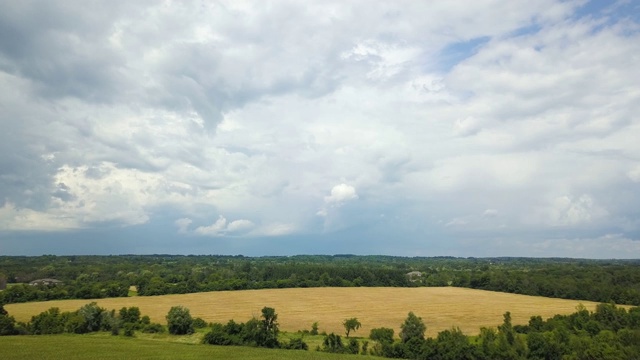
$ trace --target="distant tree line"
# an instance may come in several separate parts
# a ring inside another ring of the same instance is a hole
[[[78,298],[87,299],[128,296],[130,286],[134,286],[138,295],[146,296],[210,291],[275,288],[383,286],[390,287],[453,286],[539,296],[633,305],[640,305],[640,260],[610,260],[507,258],[454,258],[450,257],[416,258],[381,256],[358,256],[350,255],[271,257],[215,256],[132,255],[114,256],[49,256],[17,257],[0,256],[0,277],[7,286],[0,293],[0,300],[6,303]],[[42,278],[53,278],[63,282],[58,285],[27,285],[30,281]]]

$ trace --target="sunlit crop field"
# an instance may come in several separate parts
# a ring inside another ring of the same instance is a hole
[[[139,307],[143,315],[149,315],[154,322],[166,323],[165,316],[172,305],[181,305],[190,309],[192,316],[202,318],[210,322],[226,322],[230,319],[243,322],[254,316],[258,317],[263,306],[275,307],[282,330],[291,331],[310,329],[313,322],[318,322],[320,331],[343,333],[342,321],[346,318],[357,317],[362,324],[362,328],[356,332],[354,336],[368,336],[370,329],[378,327],[393,327],[398,335],[400,325],[410,311],[423,318],[427,326],[427,335],[434,336],[437,332],[456,326],[469,335],[477,334],[480,327],[495,327],[501,323],[503,313],[510,310],[514,324],[526,324],[531,316],[540,315],[545,318],[558,314],[568,314],[574,312],[577,305],[581,303],[589,310],[594,310],[597,303],[520,295],[451,287],[423,287],[419,288],[307,288],[230,291],[146,297],[142,296],[94,300],[101,306],[110,309],[135,306]],[[28,321],[34,315],[53,307],[58,307],[63,311],[73,311],[92,300],[63,300],[5,305],[5,309],[19,321]]]

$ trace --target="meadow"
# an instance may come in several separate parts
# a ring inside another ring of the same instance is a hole
[[[209,322],[226,322],[230,319],[244,322],[253,316],[259,317],[261,308],[265,306],[273,307],[277,312],[281,330],[289,332],[310,329],[313,322],[318,322],[320,331],[344,333],[342,322],[345,318],[357,317],[363,326],[354,336],[367,336],[372,328],[391,327],[399,334],[399,327],[410,311],[421,317],[427,326],[426,336],[435,336],[438,332],[457,326],[467,335],[478,334],[480,327],[495,327],[502,323],[502,316],[507,311],[511,311],[513,324],[526,324],[531,316],[538,315],[547,318],[557,314],[568,314],[574,312],[579,303],[593,311],[598,303],[592,302],[560,299],[521,295],[452,287],[391,288],[356,287],[350,288],[301,288],[229,291],[157,296],[140,296],[91,300],[65,300],[11,304],[5,305],[5,309],[19,321],[29,321],[32,316],[55,306],[64,311],[74,311],[90,301],[96,301],[99,306],[109,309],[136,306],[154,322],[166,323],[165,316],[172,306],[181,305],[189,308],[193,317],[200,317]]]
[[[160,360],[213,358],[214,359],[262,359],[330,360],[353,359],[355,355],[342,355],[311,351],[301,351],[243,347],[231,347],[194,345],[140,338],[115,337],[107,334],[73,335],[7,336],[0,337],[0,358],[4,360],[21,359],[64,360],[87,359],[149,359]],[[370,356],[357,356],[355,359],[375,359]]]

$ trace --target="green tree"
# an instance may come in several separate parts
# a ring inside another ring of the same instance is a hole
[[[187,308],[180,306],[173,306],[169,311],[166,317],[168,326],[168,330],[170,334],[179,335],[187,334],[191,334],[194,332],[193,319],[190,314],[190,312]]]
[[[257,345],[272,348],[278,347],[279,345],[277,338],[279,331],[279,325],[277,321],[277,315],[274,308],[264,307],[262,310],[262,323],[263,327],[262,330],[264,334],[261,342]]]
[[[99,307],[96,302],[94,302],[85,305],[78,310],[78,315],[82,316],[84,320],[85,332],[92,332],[99,331],[101,328],[102,313],[106,311],[106,309]]]
[[[503,315],[504,319],[503,323],[498,328],[498,333],[496,353],[495,355],[497,359],[503,359],[507,360],[523,358],[526,348],[524,341],[518,337],[511,323],[511,315],[508,311]]]
[[[9,335],[13,335],[17,334],[17,331],[15,327],[15,319],[12,317],[8,315],[4,314],[0,314],[0,336]]]
[[[349,319],[345,319],[342,324],[345,329],[347,339],[348,338],[351,331],[356,331],[361,327],[361,323],[359,322],[357,318],[351,318]]]
[[[424,340],[424,334],[426,330],[426,326],[421,318],[416,316],[413,312],[409,312],[407,318],[401,326],[400,336],[401,340],[405,343],[414,338]]]
[[[46,311],[32,317],[29,327],[32,334],[38,335],[45,334],[58,334],[63,333],[66,321],[70,314],[71,313],[61,313],[58,308],[53,307]]]
[[[437,337],[436,350],[437,355],[436,358],[442,360],[471,360],[476,358],[475,347],[471,345],[468,338],[463,334],[459,328],[453,328],[450,330],[445,330],[439,333]]]
[[[119,310],[119,316],[123,323],[130,323],[135,324],[139,322],[140,320],[141,313],[139,308],[137,307],[130,307],[128,308],[124,307]]]

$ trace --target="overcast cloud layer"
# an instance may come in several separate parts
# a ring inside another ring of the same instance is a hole
[[[476,1],[199,1],[1,1],[0,22],[0,255],[147,253],[281,255],[308,253],[386,254],[416,256],[556,256],[603,258],[640,258],[640,32],[640,3],[633,1],[480,0]]]

